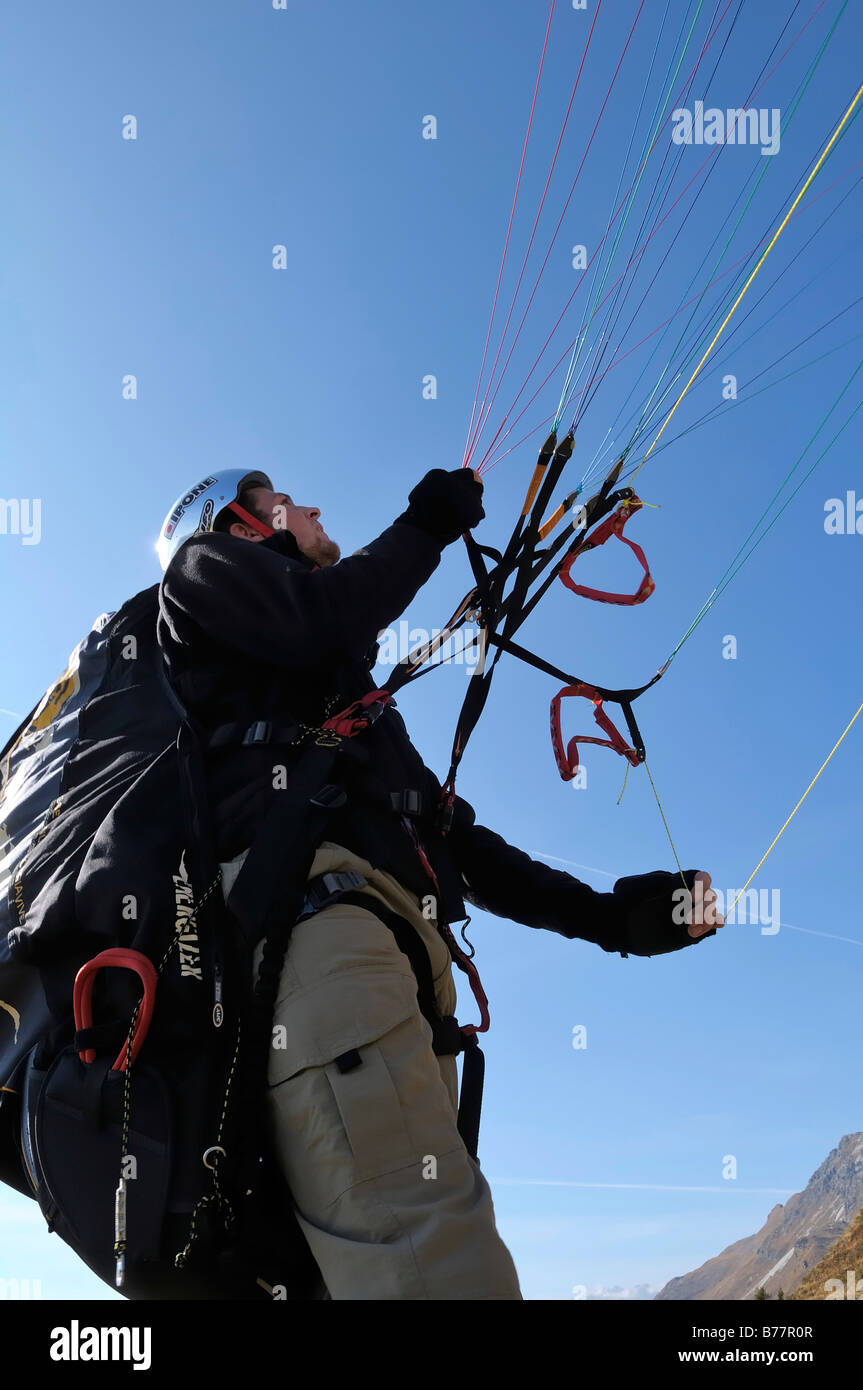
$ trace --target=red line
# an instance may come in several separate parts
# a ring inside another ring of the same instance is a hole
[[[659,138],[660,130],[658,130],[650,146],[640,167],[614,213],[610,221],[606,232],[600,240],[578,285],[568,300],[563,312],[554,326],[519,391],[502,421],[495,436],[486,450],[480,463],[478,471],[482,471],[489,456],[494,448],[502,429],[536,368],[578,290],[584,282],[586,277],[586,272],[609,233],[622,209],[625,205],[637,180],[645,167]],[[588,145],[565,204],[544,260],[541,267],[516,335],[495,394],[495,398],[502,382],[516,343],[531,305],[541,277],[543,273],[573,193],[590,145]],[[686,88],[691,81],[709,45],[731,6],[734,0],[727,0],[727,4],[715,26],[708,34],[700,54],[694,65],[681,87],[678,97]],[[602,111],[607,102],[611,87],[609,87],[603,106]],[[591,137],[591,143],[596,133],[596,125]],[[632,29],[627,40],[627,47],[632,33]],[[494,402],[494,397],[489,407],[489,413]],[[617,71],[612,81],[612,87],[616,77]],[[640,8],[635,21],[637,22],[640,12]],[[548,376],[543,383],[544,386],[548,380]]]
[[[668,318],[657,325],[637,343],[625,352],[615,357],[602,373],[595,384],[599,384],[608,372],[617,366],[694,302],[738,266],[749,258],[771,235],[772,228],[740,258],[709,282],[690,299],[683,304]],[[791,220],[795,220],[848,176],[863,163],[863,159],[857,161],[827,187],[802,204],[793,215]],[[494,466],[524,443],[554,418],[552,413],[515,444],[484,466],[483,472]],[[567,349],[552,369],[551,375],[566,355]],[[526,411],[536,396],[524,407]],[[513,427],[521,417],[522,412],[513,423]]]
[[[556,0],[551,0],[547,27],[523,149],[498,277],[475,396],[468,433],[469,442],[477,406],[502,278],[525,160],[548,43],[550,31]],[[467,466],[469,454],[467,445],[462,466]]]
[[[481,460],[478,471],[483,473],[488,465],[488,460],[508,418],[518,401],[567,312],[575,296],[586,279],[586,273],[602,246],[616,219],[629,196],[635,181],[635,179],[616,210],[607,230],[597,245],[585,269],[585,273],[565,304],[564,308],[547,337],[523,384],[502,421],[495,436]],[[711,159],[717,155],[724,146],[717,146],[703,162],[666,213],[653,230],[644,245],[630,259],[618,278],[610,288],[598,307],[597,313],[638,259],[643,255],[651,241],[665,221],[704,169]],[[747,104],[751,102],[795,45],[823,6],[826,0],[821,0],[810,17],[769,72],[747,98]],[[557,361],[503,436],[504,440],[526,412],[577,341],[577,337],[571,341]],[[694,67],[688,76],[681,91],[685,89],[701,61],[708,45],[725,16],[733,0],[729,1],[714,30],[709,35]],[[660,131],[658,131],[641,166],[643,170],[658,140]],[[640,176],[640,169],[636,179]]]
[[[467,466],[474,451],[488,415],[490,412],[500,386],[500,381],[486,413],[486,403],[491,385],[494,379],[496,369],[503,347],[508,329],[515,306],[529,256],[533,244],[541,214],[544,205],[555,166],[568,122],[584,65],[590,45],[602,2],[602,0],[598,1],[575,82],[572,91],[569,103],[560,134],[552,163],[548,175],[533,228],[517,282],[496,356],[490,374],[485,396],[480,411],[480,418],[474,436],[470,439],[468,449],[465,458],[465,466]],[[646,0],[642,0],[639,9],[639,15]],[[513,343],[513,349],[518,338],[518,333]],[[546,257],[546,262],[551,250],[551,245]],[[510,350],[510,358],[512,353],[512,347]],[[622,63],[623,54],[621,54],[621,61]],[[506,370],[506,364],[504,370],[504,375]],[[531,295],[531,302],[534,295]],[[542,265],[544,269],[545,261]],[[473,425],[473,415],[471,423]],[[571,189],[570,196],[573,194]],[[557,232],[554,233],[556,238]]]

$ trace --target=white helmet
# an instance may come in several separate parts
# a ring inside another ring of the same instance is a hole
[[[178,498],[164,520],[156,547],[161,566],[164,572],[180,545],[194,534],[212,531],[215,519],[223,508],[229,506],[237,512],[238,517],[266,536],[273,535],[273,530],[239,506],[237,500],[243,491],[252,487],[263,487],[272,491],[273,485],[269,477],[262,472],[231,469],[207,476]]]

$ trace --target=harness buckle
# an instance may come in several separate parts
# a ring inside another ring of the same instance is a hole
[[[270,742],[272,731],[272,723],[268,720],[259,720],[251,724],[244,734],[241,741],[243,746]]]
[[[393,810],[398,814],[417,817],[422,816],[423,806],[423,795],[418,789],[405,789],[400,792],[393,792],[389,795]]]
[[[313,805],[326,809],[340,809],[347,801],[347,794],[343,787],[336,784],[324,784],[310,800]]]
[[[336,901],[344,894],[366,886],[368,880],[358,871],[348,870],[341,872],[328,872],[309,881],[301,912],[297,920],[301,921],[310,916],[315,914]]]

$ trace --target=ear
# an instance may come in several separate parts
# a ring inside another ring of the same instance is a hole
[[[237,521],[230,526],[228,534],[243,539],[255,542],[262,541],[264,537],[243,522]]]

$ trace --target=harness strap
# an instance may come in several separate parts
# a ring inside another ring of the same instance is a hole
[[[273,926],[286,919],[293,921],[301,909],[306,882],[316,849],[325,833],[333,812],[347,800],[344,788],[329,781],[341,740],[335,738],[307,744],[293,770],[287,785],[260,826],[228,899],[228,909],[238,922],[248,942],[253,945]],[[286,856],[285,846],[291,846],[291,854]]]
[[[298,740],[303,732],[302,727],[294,720],[257,720],[249,724],[242,722],[229,722],[215,727],[205,738],[205,745],[208,749],[230,746],[247,746],[261,744],[292,744]]]
[[[448,923],[439,919],[439,929],[449,949],[454,962],[468,977],[475,1000],[480,1010],[481,1020],[479,1025],[468,1024],[462,1026],[462,1031],[469,1035],[487,1031],[490,1026],[490,1017],[487,998],[478,971],[471,958],[465,955],[457,943]],[[414,844],[421,862],[436,890],[438,904],[442,903],[443,898],[438,880],[415,826],[408,818],[404,818],[403,822]]]

